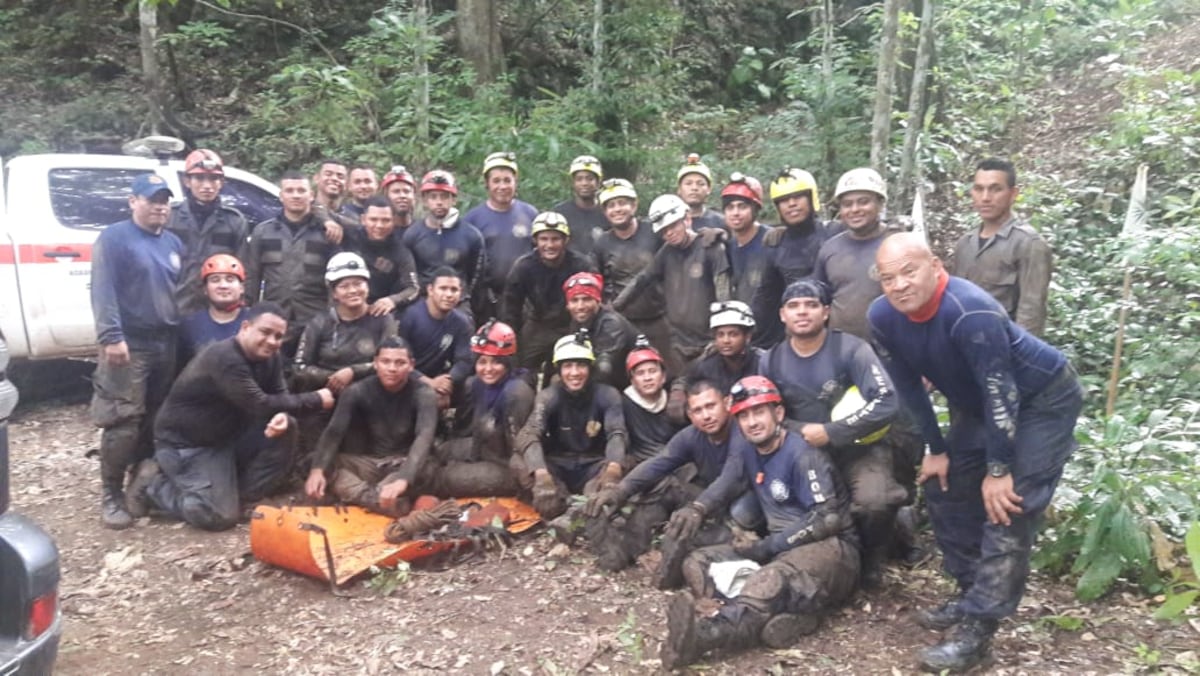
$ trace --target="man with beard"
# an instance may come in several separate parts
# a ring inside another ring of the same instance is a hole
[[[707,310],[713,302],[730,300],[729,265],[724,245],[718,242],[708,247],[692,229],[690,212],[684,201],[676,195],[659,196],[651,205],[649,216],[654,232],[662,236],[664,246],[657,252],[651,265],[640,273],[613,301],[613,308],[620,312],[642,292],[659,284],[670,299],[666,309],[667,319],[671,332],[671,343],[668,359],[670,373],[683,373],[690,363],[699,357],[708,341]]]
[[[702,162],[699,154],[691,153],[686,157],[685,164],[681,166],[677,173],[677,194],[687,205],[693,226],[697,230],[704,228],[725,228],[725,223],[721,214],[707,207],[707,200],[711,193],[713,185],[713,177],[710,168]]]
[[[431,282],[426,286],[425,298],[409,306],[402,314],[399,323],[399,335],[407,338],[414,363],[424,383],[430,386],[437,394],[439,408],[446,409],[449,405],[451,397],[471,373],[470,341],[474,327],[470,318],[459,308],[463,282],[456,271],[448,266],[433,270]]]
[[[591,255],[596,241],[609,227],[609,222],[605,217],[603,207],[598,202],[597,198],[603,173],[600,161],[591,155],[581,155],[572,160],[568,173],[572,182],[573,197],[554,206],[552,210],[565,216],[573,231],[573,235],[570,244],[572,249],[582,254]]]
[[[421,193],[425,214],[423,221],[405,230],[404,241],[414,256],[419,282],[427,288],[434,270],[447,266],[457,270],[461,283],[459,303],[470,316],[470,296],[484,270],[485,254],[484,240],[479,231],[469,223],[460,221],[458,210],[454,206],[457,200],[458,189],[453,175],[446,171],[436,170],[427,173],[422,179]]]
[[[186,365],[201,349],[211,343],[235,336],[247,311],[244,301],[244,287],[245,269],[236,257],[226,254],[215,254],[206,260],[199,271],[203,281],[203,288],[209,307],[197,311],[183,318],[180,323],[177,362],[181,367]]]
[[[514,154],[506,152],[491,153],[485,160],[482,173],[487,193],[486,201],[469,211],[463,219],[481,232],[486,253],[486,264],[474,296],[472,310],[481,319],[498,316],[500,304],[508,277],[517,260],[530,252],[531,227],[538,214],[536,207],[517,199],[518,167]],[[522,330],[522,347],[531,344]],[[552,345],[554,336],[544,345],[547,351]]]
[[[922,666],[933,671],[966,671],[985,659],[1000,619],[1015,613],[1024,591],[1031,555],[1043,511],[1049,506],[1065,465],[1077,445],[1073,433],[1084,397],[1076,373],[1063,354],[1018,326],[996,300],[969,281],[949,276],[920,236],[902,232],[885,240],[875,256],[879,279],[885,294],[870,306],[868,317],[870,329],[906,405],[915,412],[928,448],[917,481],[923,483],[934,534],[943,555],[943,566],[958,582],[959,594],[939,607],[921,612],[916,619],[924,628],[953,630],[938,644],[921,651]],[[953,413],[949,433],[944,437],[922,379],[926,379],[944,395]]]
[[[537,395],[533,412],[518,436],[517,449],[523,453],[527,467],[533,473],[532,506],[548,521],[566,511],[568,496],[580,494],[590,496],[599,490],[620,480],[628,442],[620,393],[610,386],[592,381],[591,373],[594,357],[589,341],[581,333],[562,337],[554,346],[553,363],[558,370],[559,379]]]
[[[102,521],[105,527],[116,530],[130,527],[133,522],[125,507],[123,490],[127,471],[139,461],[153,454],[152,430],[155,414],[167,393],[176,372],[175,362],[179,316],[175,301],[182,250],[181,240],[165,230],[170,214],[170,190],[164,179],[150,172],[134,178],[129,199],[130,218],[104,228],[93,247],[90,294],[99,354],[93,386],[91,413],[94,424],[102,430],[99,449],[102,496]]]
[[[180,314],[186,316],[203,309],[207,303],[201,267],[205,261],[218,254],[236,255],[249,234],[247,222],[238,210],[221,204],[220,193],[224,183],[223,161],[213,150],[197,149],[188,155],[185,161],[183,182],[187,199],[173,206],[166,229],[180,239],[183,245],[179,287],[176,297]]]
[[[563,286],[569,277],[580,272],[594,272],[595,268],[590,258],[568,248],[571,230],[565,218],[556,212],[544,212],[533,219],[532,234],[535,250],[520,257],[512,264],[503,293],[503,303],[500,309],[500,318],[509,325],[520,327],[521,347],[518,358],[518,365],[535,373],[551,358],[554,342],[567,331],[570,323]]]
[[[415,264],[412,254],[404,243],[402,233],[396,231],[393,208],[386,199],[378,194],[365,199],[360,219],[361,227],[348,230],[343,241],[343,248],[362,257],[370,274],[368,300],[370,304],[369,313],[375,316],[389,315],[415,301],[419,295]]]
[[[757,323],[754,344],[765,349],[773,346],[783,339],[783,328],[778,319],[778,301],[788,284],[812,275],[820,245],[838,231],[819,220],[820,199],[816,181],[810,173],[799,169],[786,168],[770,184],[770,195],[780,216],[781,225],[768,232],[764,239],[764,251],[766,258],[763,281],[756,291],[751,304]]]
[[[402,165],[394,165],[389,172],[385,175],[380,184],[380,191],[392,207],[394,225],[401,237],[413,222],[415,206],[415,193],[416,183],[411,173]]]
[[[308,178],[297,172],[288,171],[279,180],[282,209],[278,216],[260,223],[255,227],[240,258],[246,267],[246,285],[250,302],[271,301],[284,309],[288,332],[282,350],[288,360],[294,355],[299,336],[311,318],[328,307],[328,291],[324,279],[326,263],[338,249],[327,237],[324,225],[314,212],[311,186]]]
[[[321,436],[305,486],[305,493],[314,500],[323,499],[328,491],[340,500],[391,516],[402,516],[410,512],[411,502],[407,496],[419,494],[430,485],[432,465],[428,461],[433,445],[438,417],[436,398],[431,389],[410,376],[413,370],[412,353],[404,339],[393,335],[380,343],[373,362],[373,375],[349,387],[339,398],[331,419]]]
[[[867,340],[866,311],[871,302],[883,292],[873,272],[875,253],[885,237],[897,231],[883,223],[880,217],[886,202],[886,182],[873,168],[859,168],[848,171],[839,180],[834,194],[839,207],[839,220],[846,228],[823,243],[818,253],[813,276],[828,287],[832,300],[829,317],[829,328],[842,331]]]
[[[763,243],[769,227],[761,225],[757,219],[763,205],[763,192],[760,181],[736,171],[721,192],[725,222],[733,240],[726,244],[729,256],[734,299],[749,305],[753,300],[756,289],[762,284],[768,259],[764,253]]]
[[[645,269],[650,266],[661,244],[651,225],[637,218],[638,196],[632,184],[625,179],[609,179],[603,182],[598,199],[611,228],[598,238],[593,249],[593,255],[604,280],[604,301],[610,304]],[[666,321],[666,301],[661,284],[651,284],[629,302],[621,314],[658,349],[670,350],[670,329]]]
[[[211,345],[194,358],[175,381],[155,421],[155,457],[140,464],[125,501],[130,514],[140,518],[154,508],[203,530],[225,530],[235,526],[244,506],[249,506],[278,490],[290,472],[297,442],[296,421],[290,414],[304,414],[333,408],[334,397],[329,389],[295,395],[286,391],[280,348],[287,329],[282,307],[266,301],[251,308],[235,337]]]
[[[568,278],[563,287],[567,310],[571,317],[570,332],[575,333],[582,329],[587,331],[593,346],[595,357],[592,376],[598,381],[622,390],[629,383],[623,365],[629,352],[634,349],[638,334],[634,326],[618,312],[602,304],[604,281],[600,275],[589,272],[580,272]]]
[[[816,631],[823,616],[852,595],[858,575],[859,551],[852,523],[848,495],[827,455],[784,427],[784,411],[779,391],[767,377],[751,376],[739,381],[730,392],[731,409],[742,434],[730,444],[729,457],[720,475],[697,499],[674,514],[666,531],[674,537],[696,531],[706,515],[712,513],[749,488],[766,517],[768,536],[735,530],[732,543],[703,547],[689,554],[682,569],[689,588],[673,597],[667,609],[668,637],[662,648],[662,666],[668,670],[688,665],[708,651],[718,649],[744,649],[761,643],[773,648],[789,647],[801,636]],[[762,565],[748,575],[735,598],[728,588],[718,587],[711,565],[747,559]],[[698,617],[697,597],[710,604],[720,593],[726,599],[716,613]]]
[[[432,493],[444,497],[485,496],[515,496],[532,486],[530,473],[521,454],[515,452],[517,435],[526,422],[533,408],[535,393],[512,361],[518,347],[516,333],[506,324],[492,320],[480,328],[471,341],[471,351],[475,356],[474,375],[468,379],[455,403],[454,426],[448,438],[434,450],[440,465],[436,470]]]
[[[350,168],[348,175],[348,190],[350,199],[343,201],[339,210],[340,213],[356,221],[360,219],[365,208],[365,204],[368,199],[375,195],[379,184],[375,171],[372,167],[360,164]]]
[[[759,361],[759,372],[779,385],[788,419],[797,425],[797,431],[809,445],[826,450],[848,484],[863,548],[863,586],[876,587],[882,582],[882,569],[890,546],[897,511],[909,498],[908,491],[895,478],[896,451],[888,427],[899,411],[899,402],[889,377],[869,344],[853,335],[825,328],[830,311],[829,291],[817,280],[801,280],[790,285],[783,295],[779,314],[788,338],[764,354]],[[848,394],[859,405],[847,416],[834,421],[834,409]]]

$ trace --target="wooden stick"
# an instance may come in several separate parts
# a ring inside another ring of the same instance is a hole
[[[1129,303],[1131,299],[1131,269],[1127,263],[1124,277],[1121,301],[1118,317],[1118,324],[1111,372],[1108,389],[1105,415],[1110,418],[1114,414],[1122,355],[1125,327]]]

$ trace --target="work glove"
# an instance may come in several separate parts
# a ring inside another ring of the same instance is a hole
[[[690,540],[699,529],[705,517],[705,507],[697,502],[693,502],[676,511],[671,517],[665,530],[665,536],[681,542]]]
[[[704,248],[708,248],[717,243],[722,243],[727,240],[728,232],[721,228],[707,227],[698,229],[699,240]]]
[[[748,532],[739,528],[734,530],[731,546],[738,555],[759,563],[765,563],[770,557],[765,541],[752,532]]]
[[[584,513],[587,518],[596,518],[605,514],[612,514],[621,509],[626,499],[618,486],[604,488],[591,497],[587,502],[584,508]]]
[[[532,505],[544,520],[553,519],[566,511],[566,501],[560,493],[556,484],[551,476],[547,475],[543,478],[540,478],[536,481],[532,490]]]

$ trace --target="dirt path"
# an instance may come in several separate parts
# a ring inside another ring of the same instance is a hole
[[[660,670],[656,654],[666,631],[662,610],[668,596],[649,587],[643,570],[611,575],[597,572],[585,552],[576,549],[562,561],[546,557],[554,542],[546,533],[526,535],[510,550],[442,572],[414,571],[408,583],[386,599],[360,582],[348,586],[351,598],[337,598],[318,582],[260,564],[250,556],[246,526],[218,535],[151,520],[121,534],[99,528],[97,513],[99,489],[96,462],[83,454],[97,443],[97,434],[86,422],[86,406],[42,404],[23,411],[11,425],[15,508],[35,518],[56,537],[63,557],[62,604],[66,628],[58,665],[63,674],[400,673],[441,672],[487,674],[653,673]],[[1130,594],[1088,606],[1079,606],[1063,585],[1036,578],[1018,617],[1003,624],[995,650],[997,662],[986,673],[1124,674],[1153,666],[1183,674],[1179,662],[1199,669],[1200,621],[1173,626],[1148,620],[1151,604]],[[950,590],[933,566],[911,570],[893,567],[882,593],[858,596],[817,634],[789,651],[760,650],[708,662],[703,670],[717,674],[772,673],[913,674],[913,651],[938,637],[911,624],[911,611]],[[1058,628],[1074,621],[1049,618],[1079,618],[1075,632]]]

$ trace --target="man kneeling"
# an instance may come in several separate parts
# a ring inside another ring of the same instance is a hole
[[[414,367],[411,348],[402,337],[388,337],[379,344],[374,361],[374,375],[353,384],[343,391],[329,424],[320,438],[305,487],[306,494],[313,499],[323,499],[328,488],[339,500],[392,516],[402,516],[410,511],[414,483],[422,490],[430,483],[426,466],[433,444],[438,417],[437,396],[433,389],[410,376]]]
[[[284,310],[272,303],[262,303],[250,309],[235,336],[206,347],[187,366],[173,385],[155,421],[155,458],[142,462],[126,496],[127,510],[138,518],[153,508],[205,530],[224,530],[236,525],[243,504],[253,504],[281,486],[292,467],[298,438],[296,422],[288,413],[306,413],[332,408],[335,399],[328,388],[301,394],[289,394],[284,385],[282,360],[278,352],[287,329]]]
[[[859,575],[860,552],[849,510],[849,496],[826,454],[784,428],[782,399],[774,383],[762,376],[747,376],[734,385],[730,392],[731,409],[742,434],[731,441],[729,460],[716,481],[691,504],[675,513],[667,530],[685,534],[696,531],[706,514],[725,505],[748,488],[752,490],[765,514],[769,533],[764,539],[738,531],[731,545],[717,545],[696,550],[684,562],[683,573],[690,590],[674,596],[668,608],[669,637],[662,650],[662,663],[666,669],[687,665],[711,649],[748,648],[761,642],[771,647],[785,647],[804,634],[813,632],[827,610],[851,596]],[[762,565],[748,575],[739,593],[728,586],[718,590],[711,564],[746,559]],[[725,601],[714,616],[697,617],[696,597]]]

